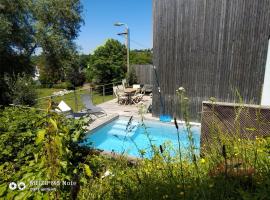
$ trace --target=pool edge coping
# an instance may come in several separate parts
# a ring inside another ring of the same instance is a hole
[[[102,126],[103,126],[119,118],[119,115],[118,114],[114,114],[114,115],[107,116],[102,119],[103,118],[100,118],[96,120],[92,123],[89,124],[89,126],[87,126],[87,133],[91,132],[101,127]]]

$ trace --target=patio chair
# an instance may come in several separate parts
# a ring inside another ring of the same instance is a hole
[[[145,95],[146,90],[144,89],[142,89],[140,94],[138,94],[138,101],[141,101],[142,100],[144,95]]]
[[[149,84],[145,84],[143,87],[145,91],[145,92],[149,93],[153,92],[152,91],[153,86]]]
[[[57,108],[55,108],[55,111],[58,113],[64,114],[67,118],[78,118],[88,115],[88,113],[86,112],[73,112],[72,108],[71,108],[62,100],[57,106]]]
[[[119,89],[117,87],[113,87],[113,91],[115,95],[117,98],[117,103],[120,104],[126,104],[128,100],[128,98],[123,92],[119,92]]]
[[[120,92],[124,93],[124,89],[126,88],[121,85],[119,85],[117,86],[118,92],[122,93]]]
[[[136,89],[140,89],[140,87],[141,89],[140,84],[133,84],[133,88]]]
[[[89,95],[85,94],[83,94],[82,96],[81,94],[81,99],[83,104],[86,109],[86,111],[88,114],[92,114],[96,116],[96,117],[100,117],[106,115],[107,115],[105,111],[101,108],[94,105],[93,104],[91,99]]]
[[[140,97],[140,92],[138,89],[132,97],[131,96],[131,101],[133,104],[137,104],[140,100],[139,101]]]
[[[122,84],[123,88],[125,88],[127,83],[126,79],[122,79]]]
[[[135,94],[132,101],[134,103],[140,103],[138,102],[142,101],[143,97],[145,94],[145,90],[143,87],[140,92],[141,93],[135,93]]]
[[[57,112],[65,113],[69,113],[72,112],[72,109],[62,100],[58,105],[56,109],[54,110]]]

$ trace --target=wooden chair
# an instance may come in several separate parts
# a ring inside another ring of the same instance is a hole
[[[120,104],[127,104],[128,100],[128,97],[126,96],[125,95],[123,92],[119,91],[120,90],[116,87],[113,87],[113,91],[115,95],[117,98],[117,103]]]

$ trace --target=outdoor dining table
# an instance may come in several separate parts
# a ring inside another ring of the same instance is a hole
[[[132,103],[131,98],[133,96],[137,89],[133,88],[126,88],[125,87],[124,92],[127,96],[128,98],[128,104],[131,104]]]

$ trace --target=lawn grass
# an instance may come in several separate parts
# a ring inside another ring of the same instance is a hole
[[[53,92],[61,91],[63,89],[49,88],[37,88],[36,91],[38,95],[38,98],[49,96],[51,96]]]
[[[57,103],[58,103],[62,100],[66,102],[73,110],[74,111],[79,111],[83,109],[83,104],[80,96],[83,94],[89,94],[90,96],[90,91],[88,90],[81,90],[81,88],[78,88],[76,91],[76,95],[78,104],[76,107],[76,103],[75,96],[74,92],[61,96],[53,97],[53,101]],[[113,99],[115,97],[112,95],[106,95],[104,96],[95,91],[93,91],[92,98],[94,104],[96,105]],[[53,92],[60,91],[61,91],[61,89],[49,88],[37,88],[38,98],[44,97],[51,96]],[[49,98],[45,98],[43,99],[39,99],[36,105],[36,107],[43,109],[44,109],[47,107],[49,100]]]

